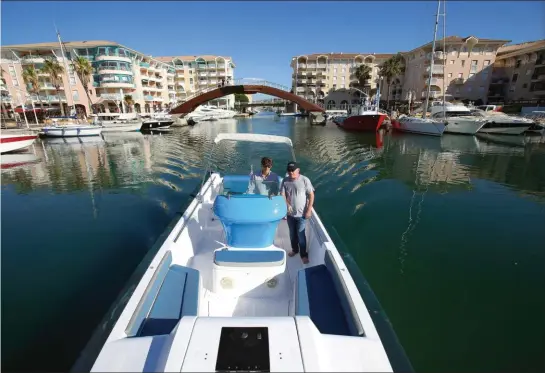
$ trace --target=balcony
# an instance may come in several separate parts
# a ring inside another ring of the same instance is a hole
[[[434,65],[432,74],[435,75],[443,75],[443,66],[435,66]],[[425,71],[424,75],[428,76],[431,70],[431,66],[430,66],[426,68],[426,73]]]
[[[427,86],[429,82],[431,86],[436,85],[437,85],[441,83],[442,85],[442,79],[434,78],[432,78],[430,83],[429,81],[428,83],[428,79],[427,81],[426,79],[425,86]]]
[[[146,62],[140,62],[139,65],[142,68],[148,69],[150,66],[150,64]]]
[[[211,72],[207,74],[209,75],[207,76],[214,77],[218,76],[219,75],[215,72]]]
[[[532,82],[545,81],[545,74],[540,74],[538,75],[533,75],[531,78],[531,80]]]
[[[107,67],[105,68],[99,68],[98,72],[102,75],[103,74],[116,74],[133,75],[133,72],[129,70],[119,68],[111,67]]]
[[[27,56],[23,56],[21,59],[21,64],[25,65],[26,64],[39,64],[44,63],[45,59],[44,60],[44,56],[33,55],[29,55]]]
[[[42,83],[40,86],[40,90],[55,90],[55,86],[53,84],[49,83]],[[64,87],[62,85],[58,88],[61,90],[64,90]]]
[[[129,57],[113,54],[99,54],[95,56],[95,61],[116,61],[131,62],[131,60]]]
[[[4,95],[4,94],[0,96],[0,101],[2,102],[9,103],[13,101],[13,100],[12,96],[8,95]]]
[[[307,79],[300,79],[296,81],[298,82],[296,83],[301,84],[305,84],[307,83]]]
[[[305,64],[298,64],[297,67],[297,69],[299,69],[303,70],[307,68],[307,65]]]
[[[136,86],[131,82],[111,81],[104,81],[100,82],[100,87],[103,88],[133,88]]]
[[[443,60],[446,58],[446,54],[444,52],[440,51],[437,51],[433,53],[433,55],[434,59]],[[432,54],[431,52],[429,53],[427,53],[426,58],[429,60],[431,58]]]
[[[225,64],[218,64],[216,68],[219,69],[225,69]]]
[[[60,102],[58,101],[66,102],[66,97],[64,95],[60,95],[60,97],[56,95],[48,95],[47,98],[47,102]]]
[[[219,84],[219,81],[215,80],[211,80],[210,79],[209,84],[215,85]]]
[[[318,66],[315,64],[309,64],[308,63],[307,68],[314,69]]]
[[[98,95],[99,98],[103,98],[105,100],[120,100],[122,99],[122,95],[118,93],[103,93]],[[135,99],[135,97],[132,98]]]
[[[208,73],[206,72],[200,72],[199,71],[198,76],[203,76],[204,77],[208,76]]]
[[[297,92],[304,92],[305,91],[305,87],[297,87]]]

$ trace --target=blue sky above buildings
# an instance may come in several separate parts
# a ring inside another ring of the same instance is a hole
[[[285,85],[290,85],[291,69],[289,65],[292,56],[306,53],[333,52],[391,53],[412,49],[433,39],[434,16],[437,5],[436,1],[326,2],[173,2],[142,1],[106,2],[48,2],[4,1],[1,5],[1,45],[56,41],[54,22],[58,27],[64,41],[89,40],[111,40],[141,52],[155,56],[213,54],[233,57],[236,64],[235,77],[261,78]],[[452,1],[447,3],[447,35],[507,39],[515,43],[545,38],[545,2],[497,1],[470,2]]]

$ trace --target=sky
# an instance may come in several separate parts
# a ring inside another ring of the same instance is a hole
[[[292,1],[234,2],[221,1],[211,2],[160,2],[156,1],[92,2],[1,1],[1,44],[5,45],[56,41],[54,23],[59,30],[63,41],[106,40],[117,42],[137,51],[154,56],[214,54],[232,57],[236,65],[235,78],[260,78],[287,86],[291,85],[291,57],[302,54],[340,52],[351,53],[393,53],[412,49],[432,40],[437,1],[408,1],[296,2]],[[545,38],[545,2],[499,1],[448,1],[447,5],[446,28],[448,35],[504,39],[517,43]]]

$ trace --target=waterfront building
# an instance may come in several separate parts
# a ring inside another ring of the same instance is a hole
[[[542,40],[511,45],[500,48],[497,55],[492,71],[492,76],[488,90],[488,103],[502,103],[511,101],[530,100],[541,100],[545,99],[545,39]]]
[[[291,61],[292,73],[292,87],[295,87],[295,93],[309,101],[320,104],[325,105],[325,97],[331,92],[340,89],[347,89],[354,86],[357,86],[358,82],[354,74],[358,66],[365,64],[371,68],[371,78],[365,88],[370,92],[377,87],[379,67],[385,61],[393,55],[389,54],[349,53],[319,53],[317,54],[301,55],[292,57]]]
[[[173,67],[175,72],[174,81],[175,95],[178,100],[183,100],[195,93],[203,90],[217,87],[223,84],[232,84],[234,81],[234,73],[235,65],[231,57],[226,57],[210,55],[204,55],[202,56],[180,56],[156,57],[156,59]],[[207,103],[216,106],[234,108],[234,95],[229,95]]]
[[[2,96],[2,110],[8,112],[23,104],[39,106],[54,107],[64,106],[66,114],[74,106],[79,113],[90,114],[89,101],[101,112],[135,111],[141,113],[152,113],[167,109],[193,93],[205,87],[211,86],[213,81],[221,81],[222,77],[233,79],[234,64],[231,59],[213,56],[177,56],[175,61],[170,57],[153,57],[111,41],[78,41],[64,42],[62,52],[58,42],[1,46],[2,83],[0,88]],[[58,94],[50,77],[39,70],[39,94],[32,93],[24,82],[22,75],[26,66],[33,66],[38,70],[42,68],[46,59],[53,59],[65,66],[64,56],[69,74],[62,74],[62,83]],[[86,92],[82,83],[69,62],[79,55],[91,61],[94,70]],[[202,79],[204,73],[216,74],[218,78]],[[127,103],[128,95],[132,100]]]

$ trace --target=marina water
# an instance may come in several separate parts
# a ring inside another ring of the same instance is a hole
[[[23,165],[14,165],[23,158],[2,157],[2,308],[3,366],[4,370],[69,370],[93,335],[108,335],[108,316],[116,312],[116,302],[126,300],[139,278],[133,275],[138,266],[150,260],[154,243],[171,221],[183,212],[201,181],[214,137],[221,132],[256,132],[291,137],[302,172],[312,180],[316,189],[315,208],[329,231],[335,233],[339,248],[352,257],[379,299],[416,371],[544,371],[545,331],[545,273],[545,144],[530,144],[525,147],[485,141],[471,136],[445,135],[439,138],[414,135],[389,134],[382,136],[347,133],[330,124],[324,127],[312,127],[302,118],[283,118],[260,114],[254,118],[203,123],[161,134],[111,133],[98,137],[37,140]],[[240,163],[245,157],[233,148],[224,163]],[[284,162],[273,165],[273,171],[284,173]]]

